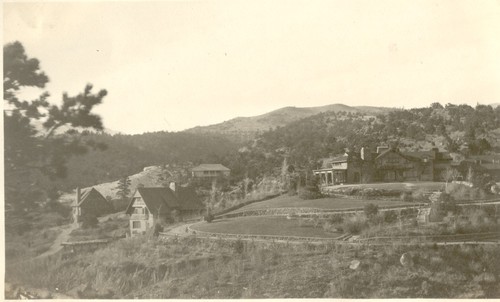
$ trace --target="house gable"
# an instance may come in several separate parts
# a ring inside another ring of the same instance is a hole
[[[89,190],[87,190],[82,194],[81,199],[77,206],[87,211],[91,211],[97,214],[102,214],[107,213],[113,209],[112,205],[104,198],[102,194],[98,192],[94,187]]]
[[[396,150],[392,149],[385,151],[375,158],[375,163],[378,167],[385,166],[401,166],[415,163],[421,161],[417,158],[407,156]]]
[[[127,206],[126,214],[131,214],[133,211],[133,207],[136,202],[143,202],[148,209],[151,214],[157,215],[164,211],[176,209],[180,208],[179,202],[173,191],[171,189],[163,187],[153,187],[151,188],[138,188],[131,199],[128,208]]]

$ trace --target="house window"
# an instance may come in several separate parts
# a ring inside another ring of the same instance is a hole
[[[136,207],[138,208],[134,208],[134,214],[144,214],[144,208],[140,207]]]
[[[133,221],[132,223],[132,227],[133,229],[137,229],[141,228],[141,222],[139,221]]]

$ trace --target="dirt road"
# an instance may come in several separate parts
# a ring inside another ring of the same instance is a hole
[[[72,223],[71,224],[62,226],[61,229],[62,230],[49,249],[45,252],[35,257],[34,259],[37,259],[45,257],[52,255],[56,253],[62,249],[62,247],[61,243],[68,241],[69,237],[69,234],[78,227],[76,224]]]

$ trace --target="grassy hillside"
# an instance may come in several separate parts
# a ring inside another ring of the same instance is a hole
[[[80,254],[71,259],[54,258],[7,265],[6,282],[21,283],[35,287],[52,289],[58,287],[59,291],[77,298],[139,298],[143,299],[188,298],[193,299],[256,298],[500,298],[498,283],[500,276],[499,245],[479,246],[387,246],[381,247],[361,246],[294,244],[282,244],[235,241],[215,241],[192,238],[171,239],[164,242],[143,238],[132,240],[122,240],[96,252]],[[400,259],[403,254],[410,260],[408,265],[402,265]],[[353,261],[360,261],[358,266],[352,266]]]

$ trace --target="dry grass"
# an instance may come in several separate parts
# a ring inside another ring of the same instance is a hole
[[[222,219],[216,220],[210,223],[203,223],[192,226],[193,229],[207,232],[233,234],[265,235],[288,236],[314,237],[323,238],[334,238],[340,236],[340,233],[325,232],[320,222],[315,223],[315,219],[308,219],[296,218],[288,219],[285,217],[274,217],[256,216],[254,217],[244,217],[228,219]]]
[[[53,229],[34,229],[21,235],[6,233],[5,240],[5,252],[6,262],[15,262],[20,261],[23,259],[29,259],[37,256],[48,250],[60,232],[61,231],[55,228]]]
[[[94,253],[78,255],[75,259],[63,260],[57,257],[28,263],[22,263],[14,267],[7,267],[7,282],[15,281],[47,288],[59,287],[63,292],[75,294],[77,288],[87,287],[80,297],[96,297],[101,292],[111,293],[111,298],[318,298],[500,298],[498,283],[500,276],[500,260],[497,256],[500,251],[498,246],[477,247],[473,246],[439,247],[403,247],[397,246],[375,247],[327,245],[313,246],[309,244],[293,245],[265,243],[213,241],[191,238],[172,239],[166,242],[138,238],[120,241]],[[401,266],[400,258],[403,253],[407,254],[410,265]],[[361,263],[356,270],[348,268],[354,258]]]

